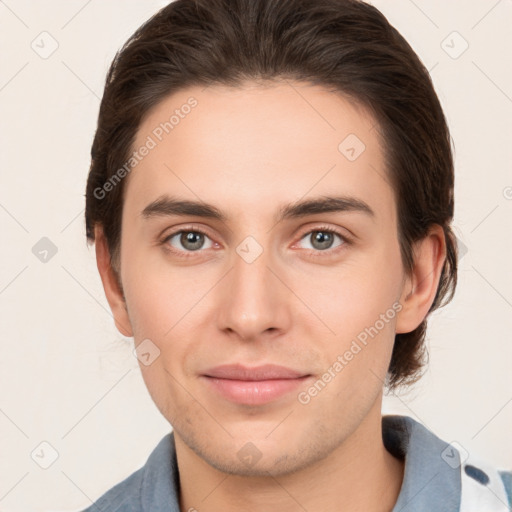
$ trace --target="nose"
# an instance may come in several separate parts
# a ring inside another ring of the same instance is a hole
[[[256,250],[252,246],[249,251],[244,253],[243,249],[234,254],[232,267],[223,282],[219,296],[218,326],[222,331],[230,333],[243,340],[254,341],[263,336],[267,337],[271,334],[275,335],[289,329],[291,316],[290,311],[292,292],[282,283],[287,281],[283,271],[269,255],[269,251],[265,250],[252,261],[250,251]]]

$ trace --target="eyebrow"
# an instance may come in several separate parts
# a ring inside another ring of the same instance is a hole
[[[357,212],[365,214],[371,217],[375,217],[375,213],[367,203],[360,199],[348,196],[321,196],[321,197],[298,201],[282,206],[279,210],[276,218],[276,222],[288,219],[298,218],[319,213],[340,212]],[[142,211],[140,215],[145,219],[170,216],[195,216],[217,220],[224,223],[228,220],[228,215],[214,205],[198,201],[185,200],[163,195],[146,206]]]

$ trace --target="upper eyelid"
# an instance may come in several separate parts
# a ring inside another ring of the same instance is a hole
[[[172,231],[167,234],[166,233],[163,237],[163,241],[166,241],[181,233],[185,232],[198,232],[208,236],[211,240],[212,238],[209,233],[208,230],[194,226],[186,226],[174,231]]]
[[[315,226],[306,228],[305,229],[300,231],[300,235],[297,235],[303,237],[304,235],[309,234],[312,232],[319,231],[326,231],[334,233],[343,238],[349,238],[349,236],[342,233],[341,234],[342,228],[336,228],[325,225],[319,225]]]

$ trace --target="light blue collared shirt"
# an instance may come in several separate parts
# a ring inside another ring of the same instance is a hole
[[[382,417],[383,442],[387,450],[397,458],[405,459],[404,478],[393,512],[459,512],[461,504],[461,474],[462,470],[480,485],[486,487],[487,476],[481,469],[462,464],[459,453],[421,424],[408,416],[386,415]],[[83,512],[181,512],[179,506],[179,481],[174,439],[174,435],[171,431],[159,443],[150,455],[145,465],[109,490]],[[499,471],[508,499],[508,510],[512,510],[512,471]]]

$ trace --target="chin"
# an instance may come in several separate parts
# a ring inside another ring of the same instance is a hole
[[[259,429],[247,435],[238,435],[232,439],[227,434],[221,438],[202,433],[187,431],[185,436],[180,436],[184,443],[199,457],[214,468],[223,473],[245,477],[279,477],[297,472],[312,465],[328,456],[332,451],[333,446],[323,443],[318,439],[310,438],[310,444],[305,445],[304,441],[286,431],[282,431],[282,436],[277,436],[273,439],[267,438],[267,431],[263,432]]]

